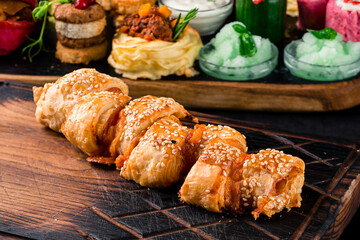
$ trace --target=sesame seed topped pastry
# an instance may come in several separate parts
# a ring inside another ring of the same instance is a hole
[[[166,188],[174,185],[187,174],[179,193],[181,200],[187,203],[202,207],[213,212],[231,212],[240,215],[250,210],[256,220],[261,213],[270,217],[286,208],[301,207],[301,195],[304,179],[305,164],[301,159],[273,149],[262,150],[255,154],[247,154],[246,137],[229,126],[196,124],[193,130],[183,126],[179,119],[187,118],[197,123],[197,118],[193,117],[183,106],[171,98],[157,97],[149,95],[130,101],[127,86],[119,79],[100,73],[93,69],[79,69],[60,78],[54,83],[45,84],[44,88],[34,87],[34,100],[37,106],[35,115],[38,121],[56,131],[62,132],[69,141],[88,155],[87,161],[110,165],[115,163],[122,177],[136,182],[145,187]]]
[[[226,141],[226,139],[216,138],[212,138],[204,149],[195,164],[191,169],[186,178],[184,183],[181,188],[180,192],[181,200],[191,204],[200,206],[210,211],[217,212],[222,212],[225,207],[225,198],[224,194],[226,189],[226,185],[232,162],[245,154],[231,142]]]
[[[183,152],[185,141],[190,129],[189,129],[182,125],[180,121],[175,116],[170,116],[162,118],[154,123],[146,132],[132,152],[129,158],[124,164],[121,170],[121,176],[129,180],[133,180],[143,186],[161,188],[169,187],[176,183],[190,167],[185,158]]]
[[[172,98],[156,97],[148,95],[134,100],[121,111],[119,115],[119,120],[117,124],[115,138],[110,147],[110,152],[114,155],[119,155],[116,160],[116,166],[120,169],[129,156],[134,147],[136,146],[140,138],[144,135],[146,131],[154,122],[163,117],[170,116],[172,115],[178,118],[188,118],[194,121],[198,120],[190,115],[191,114],[186,111],[183,106],[178,103]]]
[[[240,191],[238,192],[243,198],[238,202],[239,206],[242,203],[244,207],[255,208],[252,212],[255,219],[262,213],[270,217],[274,214],[286,208],[289,210],[293,207],[301,207],[301,193],[304,182],[304,178],[305,164],[300,158],[285,154],[283,152],[272,149],[265,149],[256,154],[247,155],[241,170],[241,174],[234,174],[233,184],[236,182],[240,184]],[[252,199],[248,196],[251,195]]]
[[[118,92],[127,95],[128,93],[128,87],[121,79],[97,72],[95,69],[90,69],[84,68],[72,72],[60,78],[54,83],[47,83],[42,87],[33,87],[34,99],[37,106],[35,114],[37,121],[57,132],[61,132],[61,126],[65,121],[73,107],[77,102],[79,98],[91,92],[110,91]]]
[[[228,142],[231,142],[231,144],[239,149],[244,153],[248,152],[247,151],[245,136],[231,127],[219,125],[218,126],[210,124],[206,125],[202,124],[197,124],[194,128],[190,133],[188,138],[187,151],[188,159],[194,163],[195,163],[204,149],[211,140],[215,138],[220,138]]]
[[[241,214],[251,210],[255,220],[262,213],[270,217],[274,214],[281,211],[285,208],[289,210],[293,207],[300,207],[301,203],[301,190],[304,183],[304,162],[300,159],[276,150],[269,149],[260,151],[258,154],[253,154],[247,155],[237,151],[229,145],[215,138],[208,147],[206,147],[199,159],[190,171],[179,193],[182,200],[188,203],[202,207],[210,211],[217,212],[229,211],[235,213]]]
[[[74,145],[78,147],[85,153],[90,156],[97,156],[106,154],[105,132],[115,115],[119,113],[131,99],[129,96],[119,93],[104,91],[99,92],[92,92],[84,96],[80,97],[79,101],[75,104],[69,115],[61,128],[62,132],[69,141]]]

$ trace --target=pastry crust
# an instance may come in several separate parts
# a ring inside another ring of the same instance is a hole
[[[135,147],[140,139],[151,125],[159,119],[164,117],[173,115],[178,118],[188,118],[194,121],[198,121],[191,114],[184,109],[184,107],[171,98],[160,97],[160,98],[148,95],[134,100],[121,111],[118,123],[117,122],[115,138],[112,142],[110,149],[110,151],[114,156],[121,155],[117,159],[116,163],[118,168],[122,167],[124,161],[126,161],[134,147]],[[121,158],[123,156],[126,158]]]
[[[244,154],[231,154],[230,146],[220,140],[221,146],[215,150],[209,149],[220,142],[215,138],[205,149],[199,159],[189,173],[180,191],[181,200],[194,205],[200,206],[210,211],[217,212],[229,211],[240,214],[251,210],[255,220],[262,213],[270,217],[274,214],[281,211],[285,208],[289,210],[293,207],[300,207],[301,203],[301,190],[304,183],[304,175],[305,165],[303,161],[298,158],[273,149],[262,150],[257,154],[252,154],[248,155]],[[214,151],[219,153],[214,155]]]
[[[129,180],[133,180],[139,184],[146,187],[164,188],[169,187],[178,182],[188,168],[187,163],[182,152],[189,129],[183,126],[177,118],[172,116],[162,118],[154,123],[146,132],[132,152],[129,158],[124,164],[121,170],[121,176]]]
[[[64,122],[75,104],[76,104],[80,97],[92,92],[111,91],[122,93],[128,96],[128,86],[120,79],[104,74],[98,72],[94,69],[83,68],[72,72],[60,78],[54,83],[48,83],[43,86],[45,87],[33,87],[34,96],[34,100],[37,106],[35,114],[37,121],[57,132],[61,132],[61,126]]]
[[[224,140],[233,146],[241,150],[241,152],[246,153],[247,151],[246,140],[244,135],[232,128],[227,126],[217,125],[208,124],[208,125],[201,124],[201,125],[197,124],[194,128],[189,135],[188,143],[186,147],[187,147],[187,158],[194,163],[195,163],[200,156],[206,146],[210,143],[213,138],[219,138]]]
[[[106,145],[104,141],[104,133],[110,123],[109,120],[112,119],[114,114],[118,114],[120,110],[124,108],[126,104],[130,101],[130,97],[122,94],[105,91],[100,92],[93,92],[81,97],[77,103],[74,106],[61,128],[62,132],[71,143],[79,148],[85,153],[90,156],[104,155],[106,149]]]
[[[143,186],[161,188],[172,186],[188,173],[179,193],[181,200],[214,212],[223,212],[228,211],[238,214],[251,210],[255,220],[262,213],[270,217],[286,208],[301,207],[301,193],[304,182],[305,163],[300,159],[273,149],[262,150],[256,154],[247,154],[246,138],[239,132],[229,126],[196,124],[193,130],[182,125],[179,118],[188,118],[193,121],[198,122],[184,107],[171,98],[146,96],[133,100],[126,106],[130,99],[127,87],[120,79],[99,73],[93,69],[79,69],[59,79],[54,83],[45,84],[44,88],[40,87],[33,88],[37,120],[56,131],[61,130],[69,141],[90,156],[87,161],[108,164],[115,164],[121,171],[121,176],[129,180],[133,180]]]
[[[194,205],[200,206],[210,211],[217,212],[222,212],[225,207],[225,188],[228,174],[229,174],[231,163],[241,156],[245,156],[244,152],[238,148],[234,142],[230,142],[225,139],[217,137],[211,139],[203,150],[197,161],[188,174],[183,185],[180,190],[181,200]]]

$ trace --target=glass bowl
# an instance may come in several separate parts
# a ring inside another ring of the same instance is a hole
[[[270,74],[275,68],[278,62],[278,51],[277,47],[273,44],[271,44],[271,48],[272,54],[271,58],[257,64],[248,66],[230,67],[218,65],[210,62],[206,59],[206,55],[215,50],[215,48],[211,42],[208,42],[200,51],[199,56],[199,60],[200,68],[207,74],[213,77],[225,80],[238,81],[242,81],[258,79],[266,76]]]
[[[353,77],[357,75],[360,71],[360,58],[354,62],[342,65],[318,65],[304,62],[300,61],[296,58],[296,47],[304,40],[296,40],[287,45],[284,50],[284,62],[286,66],[294,76],[310,80],[321,81],[331,81],[340,80]]]
[[[201,36],[205,36],[213,34],[224,24],[227,18],[232,12],[233,6],[233,0],[229,0],[226,4],[220,7],[208,10],[199,10],[195,18],[190,22],[190,26],[197,30]],[[183,18],[190,9],[177,9],[176,7],[167,5],[165,4],[167,0],[159,0],[159,5],[165,5],[172,11],[171,17],[177,18],[180,12]]]

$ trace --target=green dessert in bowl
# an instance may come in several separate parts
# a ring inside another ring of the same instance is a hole
[[[309,32],[304,35],[302,39],[294,41],[287,45],[284,50],[284,61],[286,66],[292,74],[298,77],[310,80],[323,81],[327,81],[342,80],[356,76],[360,71],[360,43],[348,41],[348,42],[343,41],[341,35],[330,28],[328,28],[318,31],[309,30]]]
[[[207,74],[214,77],[225,80],[249,80],[261,78],[267,76],[273,71],[277,64],[278,58],[278,51],[275,45],[268,40],[251,34],[241,22],[233,22],[224,26],[211,41],[202,48],[199,55],[199,61],[201,69]]]

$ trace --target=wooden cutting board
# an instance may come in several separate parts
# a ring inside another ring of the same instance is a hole
[[[30,86],[0,84],[0,238],[11,239],[159,239],[318,239],[337,239],[360,205],[360,147],[354,144],[325,140],[280,132],[258,123],[249,123],[192,112],[204,123],[224,124],[234,127],[247,137],[249,152],[256,152],[260,149],[275,148],[304,159],[306,166],[305,184],[302,194],[303,199],[301,208],[281,212],[270,219],[264,216],[255,221],[250,214],[237,216],[211,213],[199,208],[187,205],[179,201],[177,194],[179,186],[170,189],[160,190],[143,188],[133,182],[124,180],[113,167],[103,166],[86,162],[83,154],[60,134],[52,131],[37,123],[34,116],[35,106]]]

